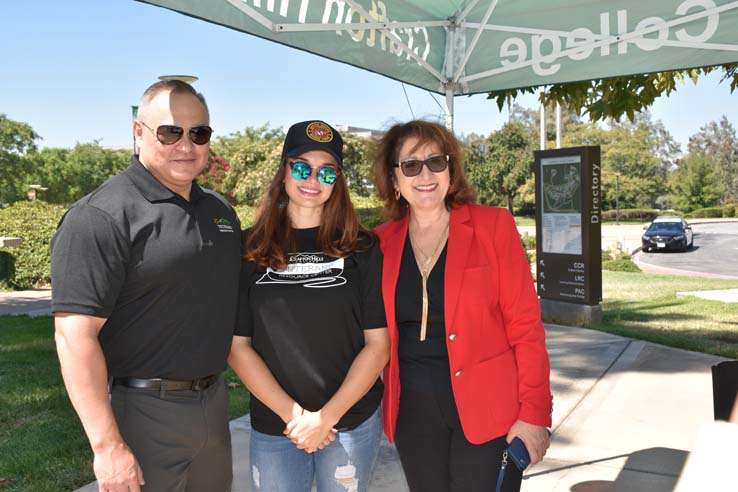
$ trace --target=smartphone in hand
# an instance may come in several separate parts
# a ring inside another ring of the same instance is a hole
[[[510,444],[507,449],[508,458],[511,459],[518,469],[522,471],[528,467],[530,463],[530,457],[524,442],[520,438],[516,437]]]

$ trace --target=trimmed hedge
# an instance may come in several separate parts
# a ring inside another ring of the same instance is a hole
[[[707,208],[698,209],[693,211],[686,216],[689,218],[723,218],[723,207],[709,207]]]
[[[736,204],[730,203],[723,205],[723,210],[722,217],[728,218],[737,217],[738,217],[736,213]]]
[[[18,202],[11,206],[0,210],[0,236],[18,237],[24,240],[22,246],[3,248],[7,256],[3,262],[6,272],[0,272],[0,281],[8,287],[19,289],[27,289],[48,286],[50,282],[50,243],[57,226],[67,207],[59,205],[51,205],[39,200],[31,202]],[[12,267],[8,268],[9,263]]]
[[[614,271],[627,272],[641,272],[640,268],[634,263],[632,261],[630,257],[622,257],[617,259],[611,260],[602,260],[602,270]]]
[[[620,209],[618,212],[619,220],[627,221],[628,220],[651,221],[660,215],[681,215],[679,212],[667,211],[652,209]],[[608,210],[601,213],[601,217],[602,221],[614,221],[616,218],[616,210]]]

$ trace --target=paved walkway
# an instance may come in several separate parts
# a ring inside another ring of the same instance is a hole
[[[704,299],[732,303],[738,303],[738,289],[725,289],[723,290],[691,291],[683,292],[677,292],[675,297],[687,297],[692,296]]]
[[[525,492],[671,492],[701,426],[712,420],[711,366],[724,359],[585,329],[547,324],[548,345],[552,366],[551,381],[555,398],[552,444],[545,460],[527,471],[522,489]],[[385,439],[369,490],[373,492],[406,492],[407,487],[394,449]],[[248,416],[231,422],[234,451],[234,492],[251,492],[249,480],[248,447],[249,433]],[[97,489],[91,484],[78,492],[90,492]]]
[[[12,291],[0,292],[0,315],[13,315],[26,314],[32,316],[51,315],[51,289],[36,289],[38,290],[20,291]]]

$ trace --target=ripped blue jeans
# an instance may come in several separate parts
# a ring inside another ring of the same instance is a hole
[[[250,440],[250,455],[252,488],[253,492],[310,492],[313,482],[317,483],[317,492],[366,492],[379,448],[382,431],[382,420],[381,411],[379,407],[373,415],[355,429],[338,433],[335,441],[321,450],[311,454],[297,448],[287,437],[268,435],[252,430]]]

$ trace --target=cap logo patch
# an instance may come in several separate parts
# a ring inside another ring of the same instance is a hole
[[[318,142],[325,143],[333,141],[333,133],[330,127],[325,124],[321,122],[313,122],[308,125],[306,129],[306,133],[309,138]]]

